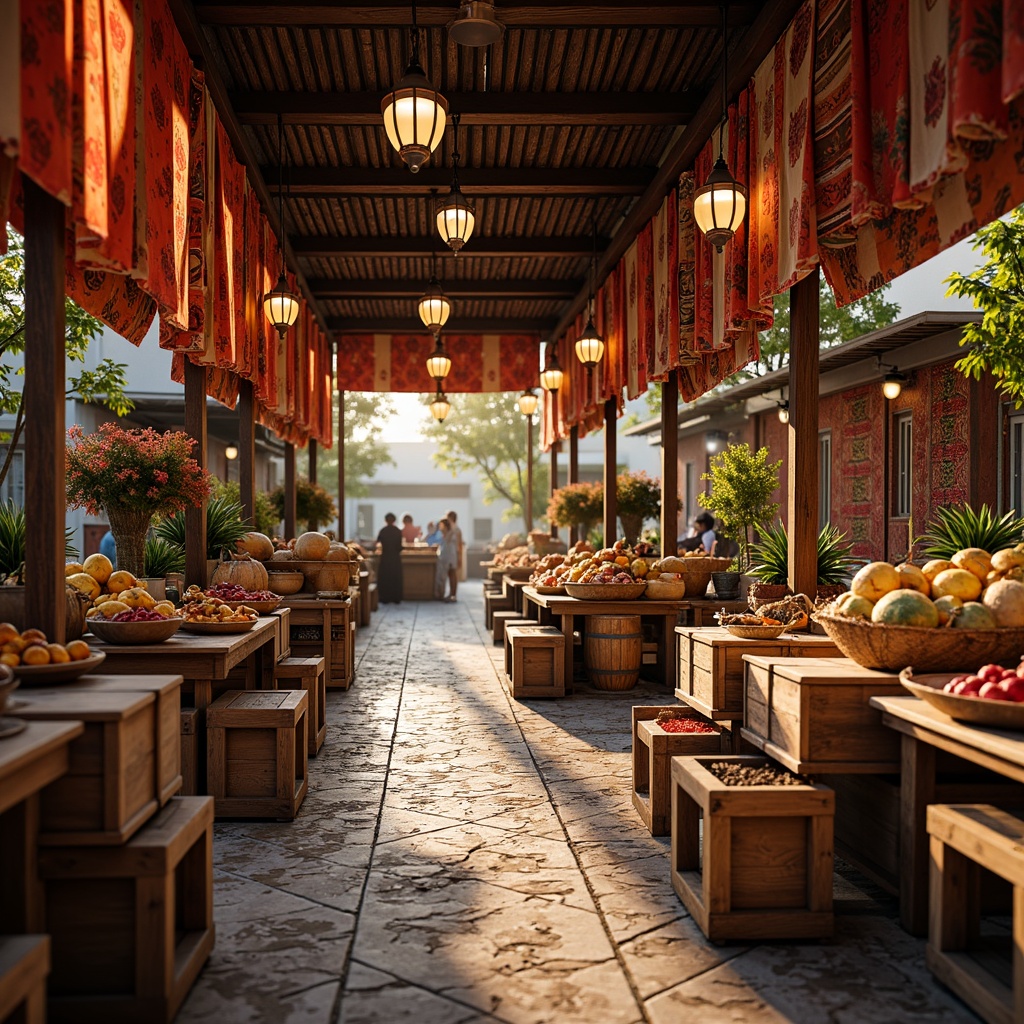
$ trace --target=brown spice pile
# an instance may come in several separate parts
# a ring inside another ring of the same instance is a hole
[[[768,765],[758,767],[727,762],[714,762],[709,767],[710,772],[728,786],[757,786],[761,785],[784,786],[797,786],[805,784],[803,780],[793,774]]]

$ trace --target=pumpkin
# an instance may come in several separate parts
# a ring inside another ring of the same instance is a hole
[[[301,561],[319,561],[325,559],[331,547],[331,541],[326,535],[316,532],[306,532],[296,539],[294,549],[295,557]]]
[[[256,560],[265,561],[271,558],[274,553],[274,547],[272,541],[264,534],[257,532],[249,532],[236,543],[236,548],[239,553],[246,553]]]
[[[342,544],[335,542],[331,544],[325,559],[326,561],[339,562],[347,562],[351,560],[348,548]]]
[[[231,555],[229,560],[220,562],[212,575],[211,584],[226,583],[240,586],[249,591],[257,591],[266,590],[269,581],[267,571],[261,562],[254,560],[247,554],[242,555]]]

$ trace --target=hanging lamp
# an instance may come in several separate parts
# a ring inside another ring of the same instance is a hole
[[[535,413],[539,403],[539,399],[535,392],[531,389],[527,388],[518,396],[517,401],[519,409],[523,416],[530,417]]]
[[[445,350],[442,339],[438,333],[435,348],[426,361],[427,372],[437,383],[439,388],[451,370],[452,362]]]
[[[436,274],[436,255],[432,250],[431,255],[431,276],[426,291],[417,302],[417,311],[426,328],[437,338],[450,317],[452,306],[450,299],[446,296]],[[436,190],[432,190],[432,195],[436,195]]]
[[[300,306],[298,297],[290,290],[286,274],[286,264],[283,246],[285,226],[283,211],[284,188],[283,183],[283,130],[282,117],[278,114],[279,209],[278,226],[278,246],[281,269],[279,277],[273,288],[264,298],[264,309],[267,319],[282,339],[298,317]]]
[[[592,217],[592,252],[590,266],[590,290],[588,304],[588,321],[582,333],[575,343],[575,351],[577,357],[590,373],[600,362],[604,352],[604,343],[594,324],[594,303],[596,260],[596,219]]]
[[[460,156],[458,149],[458,132],[460,116],[456,114],[452,117],[453,125],[453,152],[452,156],[453,178],[449,195],[437,204],[436,221],[440,236],[456,255],[472,235],[475,225],[474,203],[462,193],[458,180],[458,167]]]
[[[439,383],[434,400],[431,402],[430,407],[433,418],[439,422],[443,422],[448,415],[451,407]]]
[[[727,121],[728,99],[728,84],[727,61],[728,53],[727,8],[724,4],[722,8],[723,32],[722,118],[719,134],[719,155],[705,184],[696,190],[693,201],[694,219],[699,229],[717,249],[721,253],[725,244],[732,238],[744,219],[747,203],[747,190],[733,176],[724,158],[724,132]]]
[[[553,394],[558,392],[563,384],[564,374],[559,364],[557,350],[553,342],[549,342],[546,351],[546,364],[540,375],[540,383],[545,389]]]
[[[417,173],[441,141],[447,121],[448,103],[441,93],[434,89],[420,64],[419,49],[420,42],[415,1],[412,5],[412,54],[404,75],[395,88],[384,97],[381,104],[382,116],[388,139],[412,172]]]

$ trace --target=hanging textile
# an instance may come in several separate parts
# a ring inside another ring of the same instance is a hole
[[[629,401],[641,395],[646,387],[645,364],[645,355],[640,334],[641,318],[640,310],[642,282],[638,281],[639,268],[639,240],[634,240],[623,257],[625,306],[626,356],[626,394]]]
[[[626,363],[625,298],[623,290],[624,273],[621,261],[610,273],[595,295],[595,325],[605,345],[602,361],[594,371],[595,389],[588,403],[596,405],[622,393],[626,378]],[[575,341],[579,335],[570,338],[571,359],[578,363],[575,353]]]
[[[678,365],[679,346],[678,289],[678,254],[677,197],[674,189],[665,199],[653,221],[653,237],[654,341],[648,367],[649,380],[665,381],[671,370]]]
[[[214,206],[214,256],[213,271],[215,286],[213,331],[217,366],[236,370],[245,325],[242,295],[242,270],[245,256],[244,239],[244,201],[245,179],[244,169],[237,160],[225,129],[218,118],[216,128],[216,154]]]
[[[654,355],[656,322],[654,279],[653,220],[643,228],[637,238],[637,299],[640,366],[638,373],[641,394],[647,390],[649,368],[653,365]]]
[[[1024,94],[1024,7],[1019,0],[1003,0],[1003,31],[1002,98],[1004,103],[1008,104]]]
[[[87,312],[96,317],[134,345],[139,346],[147,334],[157,314],[156,303],[142,288],[138,282],[129,276],[78,267],[69,255],[65,267],[65,286],[67,295]],[[73,236],[68,234],[68,253],[73,252]]]
[[[73,95],[78,100],[72,104],[72,216],[85,245],[98,245],[107,235],[108,227],[107,206],[109,193],[106,118],[107,99],[105,85],[101,0],[76,0],[79,10],[75,25],[72,78]]]

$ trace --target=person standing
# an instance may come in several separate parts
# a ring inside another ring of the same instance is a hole
[[[424,542],[429,546],[436,547],[441,543],[442,537],[442,533],[439,527],[432,521],[427,524]]]
[[[457,515],[455,511],[450,511],[445,514],[453,534],[456,551],[456,574],[460,576],[463,564],[463,554],[464,548],[462,531],[457,524]]]
[[[401,532],[404,542],[408,545],[413,545],[415,541],[422,536],[422,532],[420,528],[414,525],[413,518],[409,512],[403,515]]]
[[[396,517],[392,512],[385,515],[385,525],[377,536],[377,550],[380,555],[377,575],[379,603],[401,603],[404,584],[402,563],[401,559],[403,543],[403,533],[396,525]]]
[[[437,566],[435,580],[435,593],[438,599],[449,602],[455,602],[457,590],[457,549],[455,539],[455,533],[447,518],[443,518],[437,523],[442,535],[437,554]],[[449,584],[450,591],[449,596],[445,598],[445,585],[446,579]]]

